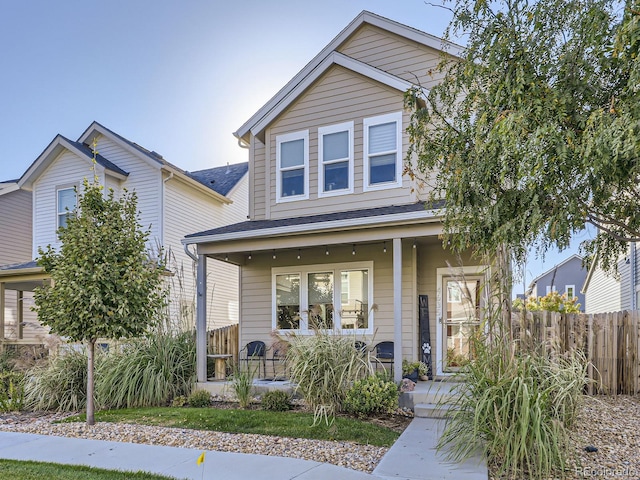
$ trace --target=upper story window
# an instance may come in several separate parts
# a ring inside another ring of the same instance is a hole
[[[565,292],[567,299],[568,300],[572,300],[575,296],[575,285],[566,285],[565,288]]]
[[[318,128],[318,170],[319,183],[317,196],[322,197],[349,193],[353,193],[353,143],[354,121]]]
[[[65,228],[67,225],[67,220],[72,214],[76,207],[76,192],[74,187],[70,187],[68,188],[62,188],[57,190],[57,228]]]
[[[364,191],[396,187],[401,186],[402,178],[402,159],[401,151],[402,139],[401,135],[402,125],[402,112],[393,113],[364,119],[363,123],[364,149]]]
[[[276,137],[276,150],[277,172],[276,184],[277,196],[276,201],[281,202],[286,201],[306,199],[309,197],[309,174],[308,170],[309,158],[309,132],[307,130],[298,132],[282,135]]]

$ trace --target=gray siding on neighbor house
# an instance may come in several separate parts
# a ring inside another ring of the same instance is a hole
[[[582,260],[579,258],[573,258],[537,279],[536,286],[537,296],[544,296],[547,292],[547,287],[555,286],[555,290],[561,294],[567,294],[567,286],[573,285],[574,289],[574,293],[578,298],[578,302],[580,305],[581,311],[585,311],[585,297],[581,290],[586,278],[588,272],[582,265]]]

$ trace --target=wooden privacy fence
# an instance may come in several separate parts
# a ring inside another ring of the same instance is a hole
[[[228,326],[208,331],[207,354],[229,354],[233,355],[231,361],[236,365],[238,361],[239,339],[239,324],[233,324]]]
[[[541,311],[527,313],[526,317],[519,313],[515,313],[513,319],[514,338],[518,339],[524,347],[544,346],[552,354],[560,354],[577,349],[582,351],[590,363],[589,370],[589,393],[615,394],[626,394],[635,395],[640,393],[640,311],[624,311],[601,314],[565,314]]]

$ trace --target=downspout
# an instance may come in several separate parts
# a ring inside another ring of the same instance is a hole
[[[188,247],[189,247],[189,244],[184,244],[184,250],[187,255],[194,261],[197,263],[198,261],[198,256],[190,251]]]

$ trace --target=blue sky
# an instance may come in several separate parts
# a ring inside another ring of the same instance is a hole
[[[58,133],[75,140],[94,120],[148,149],[155,150],[177,166],[191,171],[247,160],[247,151],[238,147],[232,132],[238,128],[364,9],[441,37],[451,17],[449,11],[418,0],[326,0],[320,1],[266,0],[110,0],[106,2],[91,0],[68,0],[57,2],[46,0],[4,0],[0,17],[0,145],[0,180],[18,178]],[[527,265],[527,281],[571,254],[575,248],[558,255],[548,254],[546,263],[533,259]]]

